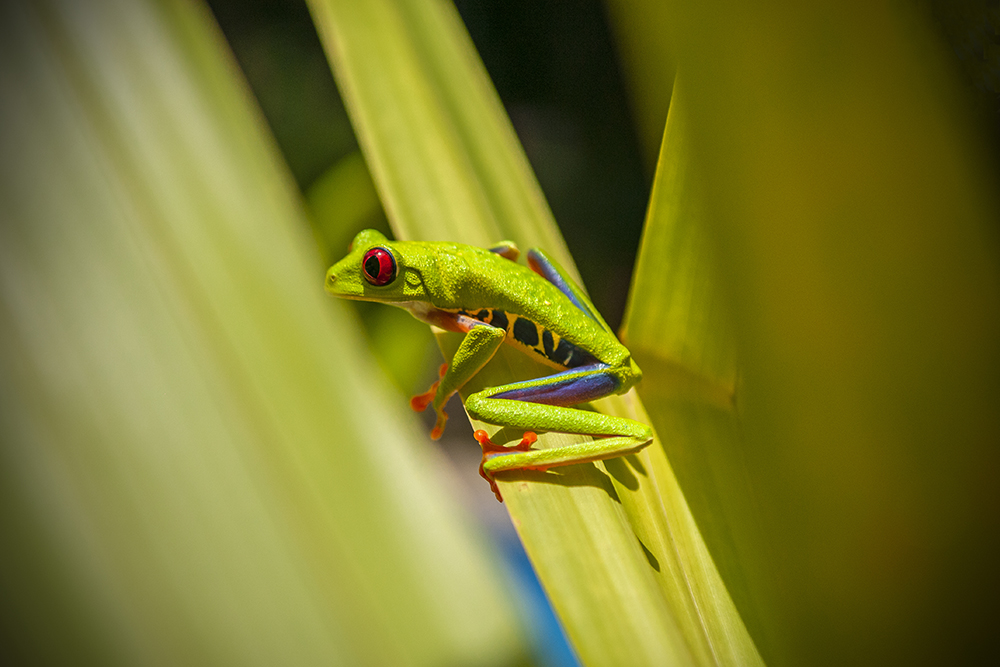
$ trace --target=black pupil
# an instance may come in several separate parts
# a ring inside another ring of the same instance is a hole
[[[365,262],[364,267],[365,271],[371,278],[375,280],[379,279],[381,265],[377,254],[372,254]]]

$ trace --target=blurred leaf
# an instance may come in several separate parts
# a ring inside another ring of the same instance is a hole
[[[365,162],[360,152],[355,151],[334,164],[316,180],[307,193],[307,201],[316,237],[326,264],[331,264],[344,254],[354,236],[363,229],[374,228],[392,236]],[[361,302],[352,302],[346,306],[357,311],[363,322],[372,350],[383,369],[400,391],[411,394],[424,390],[418,386],[432,370],[429,355],[435,345],[427,327],[402,310]]]
[[[984,161],[964,97],[926,24],[908,3],[772,3],[765,5],[716,0],[703,3],[671,3],[671,40],[682,78],[691,170],[703,191],[705,231],[722,289],[731,304],[741,363],[738,395],[744,446],[709,456],[704,467],[746,471],[746,485],[697,503],[698,489],[712,490],[704,478],[690,487],[693,506],[728,508],[712,516],[733,526],[739,502],[757,507],[759,527],[732,532],[730,547],[706,532],[726,578],[748,577],[746,593],[731,587],[756,634],[759,619],[782,632],[757,635],[763,654],[772,664],[983,664],[998,656],[991,629],[998,622],[995,556],[1000,532],[1000,446],[1000,265],[995,164]],[[706,356],[710,380],[726,367]],[[730,553],[743,562],[742,573],[727,565]]]
[[[68,1],[0,5],[0,427],[0,521],[5,537],[0,554],[5,654],[33,662],[157,664],[510,664],[522,651],[497,570],[445,493],[449,483],[434,452],[409,446],[422,440],[388,395],[385,381],[365,353],[355,321],[322,293],[322,265],[311,246],[299,199],[205,8],[188,2]]]
[[[315,0],[311,5],[360,140],[394,229],[400,237],[457,241],[484,246],[503,238],[549,249],[572,271],[572,264],[498,100],[451,5],[443,2],[396,0],[356,3],[343,0]],[[498,477],[505,502],[533,564],[583,661],[593,665],[678,664],[753,664],[758,659],[706,552],[657,442],[639,455],[607,464],[570,466],[545,473],[517,472]],[[462,393],[551,372],[516,351],[504,348]],[[637,397],[631,395],[602,402],[607,410],[644,419]],[[539,439],[542,447],[578,441],[574,436],[548,432]],[[447,358],[453,353],[461,337],[443,333],[439,339]],[[475,423],[493,433],[496,427]]]
[[[355,151],[340,160],[329,168],[309,187],[306,197],[322,251],[324,261],[331,263],[343,255],[354,236],[363,229],[374,228],[389,234],[388,224],[384,217],[375,187],[360,151]]]

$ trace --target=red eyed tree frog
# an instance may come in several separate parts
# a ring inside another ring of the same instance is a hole
[[[466,334],[450,364],[442,365],[439,379],[426,393],[413,397],[410,406],[419,411],[432,404],[438,418],[430,436],[439,439],[448,418],[443,408],[450,397],[485,366],[504,342],[512,345],[558,371],[542,378],[485,389],[466,398],[465,407],[470,416],[487,423],[525,430],[521,443],[509,448],[493,444],[484,430],[473,434],[484,451],[479,473],[488,481],[498,500],[503,501],[492,475],[497,472],[518,469],[546,470],[551,467],[615,458],[641,450],[652,441],[651,428],[635,421],[571,407],[613,394],[623,394],[641,379],[641,371],[586,296],[558,264],[537,248],[527,252],[528,267],[516,263],[519,253],[513,242],[501,242],[489,250],[461,244],[442,242],[392,242],[375,230],[364,230],[355,237],[346,256],[327,271],[325,290],[341,298],[379,302],[405,308],[415,317],[437,327]],[[537,430],[604,436],[591,442],[540,450],[531,449]]]

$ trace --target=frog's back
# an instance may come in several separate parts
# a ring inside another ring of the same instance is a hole
[[[614,366],[628,362],[629,352],[604,325],[576,305],[559,288],[527,267],[484,249],[455,245],[454,252],[443,253],[442,260],[452,265],[443,273],[456,278],[449,300],[434,305],[444,310],[455,312],[506,330],[507,342],[539,357],[543,361],[560,368],[573,368],[598,362]]]

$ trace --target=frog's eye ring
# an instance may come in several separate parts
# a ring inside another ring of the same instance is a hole
[[[374,247],[366,252],[363,258],[362,266],[365,279],[374,286],[383,286],[389,284],[396,278],[397,270],[395,259],[389,250],[382,247]]]

